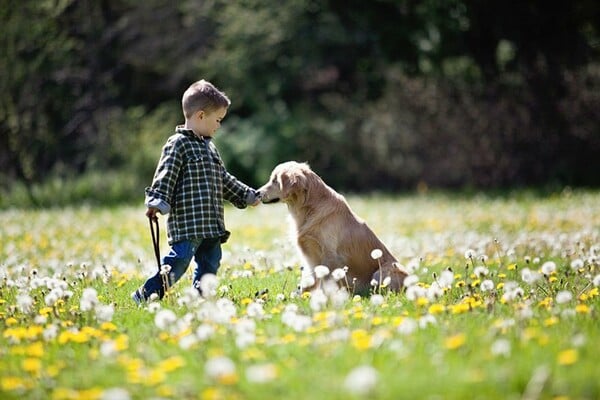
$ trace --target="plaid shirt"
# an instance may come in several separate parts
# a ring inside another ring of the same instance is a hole
[[[169,244],[184,240],[202,238],[220,238],[223,243],[230,236],[224,225],[224,199],[229,201],[238,208],[244,208],[250,203],[254,202],[255,191],[227,172],[218,151],[210,139],[197,137],[192,131],[178,126],[175,133],[167,140],[155,172],[152,185],[145,190],[146,195],[145,206],[158,208],[163,214],[169,213],[167,224],[167,234]]]

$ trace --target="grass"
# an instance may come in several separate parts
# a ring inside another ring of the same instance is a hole
[[[317,302],[318,296],[292,295],[300,276],[298,255],[289,239],[287,213],[284,205],[262,206],[247,210],[226,209],[227,224],[233,235],[225,249],[215,298],[201,300],[189,294],[190,274],[182,279],[162,302],[139,308],[128,297],[156,267],[143,208],[126,207],[106,209],[88,207],[33,211],[8,210],[0,212],[0,398],[98,399],[161,398],[225,399],[306,398],[340,399],[353,398],[393,399],[536,398],[589,399],[600,398],[600,374],[596,368],[600,328],[598,324],[600,269],[600,192],[578,191],[542,197],[524,193],[504,197],[431,195],[349,197],[351,206],[378,234],[403,264],[414,272],[414,285],[401,294],[384,293],[362,298],[327,292],[325,304]]]

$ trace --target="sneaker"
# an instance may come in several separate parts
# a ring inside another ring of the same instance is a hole
[[[145,302],[145,299],[141,293],[139,289],[136,289],[131,295],[132,300],[139,306],[140,305]]]

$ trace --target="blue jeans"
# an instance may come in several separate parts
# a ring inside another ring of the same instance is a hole
[[[219,267],[222,255],[220,238],[214,239],[197,239],[181,241],[173,244],[169,253],[162,260],[162,265],[169,265],[171,269],[170,273],[164,276],[158,272],[147,280],[140,290],[142,297],[146,300],[154,293],[158,294],[159,298],[162,299],[166,290],[179,280],[187,270],[193,257],[196,265],[193,276],[193,286],[200,290],[199,284],[202,276],[208,273],[216,274]]]

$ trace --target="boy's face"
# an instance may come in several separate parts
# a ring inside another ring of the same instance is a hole
[[[194,126],[193,130],[197,135],[204,136],[213,137],[218,129],[220,128],[221,122],[224,118],[227,112],[227,108],[220,108],[214,111],[206,112],[203,110],[198,111],[194,116]]]

